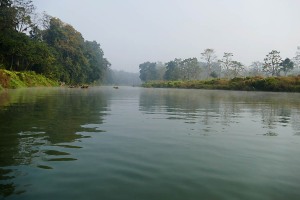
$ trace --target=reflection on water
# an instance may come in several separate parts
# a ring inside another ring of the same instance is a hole
[[[117,90],[110,87],[96,87],[85,90],[64,88],[10,90],[0,94],[0,197],[7,199],[123,199],[173,199],[297,199],[300,195],[300,178],[298,174],[300,163],[299,155],[300,133],[300,94],[196,90],[170,89],[152,89],[121,87]]]
[[[13,179],[21,173],[18,169],[11,168],[11,169],[5,167],[10,166],[20,166],[24,165],[46,169],[53,169],[55,165],[48,161],[73,161],[77,160],[76,155],[72,154],[72,149],[82,148],[80,146],[70,145],[76,141],[81,141],[81,139],[90,137],[92,136],[85,134],[91,132],[101,132],[102,130],[98,129],[96,130],[85,127],[85,124],[92,123],[99,125],[103,123],[103,112],[106,110],[107,104],[106,100],[102,93],[91,90],[83,92],[79,90],[59,89],[26,89],[14,90],[2,93],[0,99],[0,119],[1,123],[0,128],[0,180],[2,180],[0,187],[1,195],[8,196],[14,193],[19,194],[20,192],[13,183]],[[22,193],[26,191],[21,189]],[[19,185],[18,187],[24,187]]]
[[[300,101],[299,103],[300,94],[272,93],[257,92],[229,91],[185,90],[176,89],[170,90],[149,89],[141,92],[140,99],[140,110],[148,114],[153,114],[162,113],[166,115],[166,119],[175,120],[181,120],[188,124],[194,124],[198,123],[204,125],[203,130],[207,132],[224,132],[227,126],[231,126],[236,123],[242,123],[243,120],[251,120],[257,124],[262,125],[265,132],[260,134],[266,136],[276,136],[280,133],[275,132],[280,126],[285,127],[290,125],[293,129],[293,134],[298,136],[300,131],[299,120]],[[222,127],[222,131],[216,129],[219,123]],[[282,134],[291,134],[287,132],[282,132]]]

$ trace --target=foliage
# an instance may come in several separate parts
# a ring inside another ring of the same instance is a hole
[[[166,63],[166,71],[164,77],[165,80],[178,80],[180,78],[179,73],[179,68],[181,60],[182,59],[174,59],[174,61],[169,61],[171,62]]]
[[[5,72],[5,70],[0,70],[0,84],[1,88],[9,88],[10,79],[10,75],[9,77],[8,73]]]
[[[216,71],[215,74],[213,74],[212,69],[212,65],[217,59],[217,55],[216,57],[214,49],[208,49],[210,48],[206,49],[205,48],[204,52],[201,53],[202,59],[205,60],[206,64],[206,67],[208,76],[216,75]]]
[[[263,70],[268,74],[272,76],[279,76],[280,74],[280,65],[282,61],[282,59],[280,55],[280,52],[276,50],[273,50],[265,57],[264,62]]]
[[[293,70],[294,66],[294,63],[288,58],[285,59],[285,60],[280,63],[281,68],[279,69],[284,72],[285,76],[286,76],[289,71]]]
[[[297,68],[300,68],[300,46],[297,47],[296,55],[293,59],[294,63]]]
[[[37,74],[36,73],[32,71],[22,72],[11,71],[5,70],[0,70],[0,85],[4,88],[14,88],[27,87],[46,86],[58,86],[58,82],[49,79],[44,76]]]
[[[0,0],[0,32],[7,30],[13,30],[15,26],[15,20],[17,12],[15,8],[12,5],[12,0]]]
[[[214,71],[210,73],[210,76],[213,78],[218,78],[219,75],[218,75],[216,71]]]
[[[0,0],[0,68],[18,71],[34,71],[47,77],[64,82],[73,84],[86,83],[91,83],[98,80],[103,80],[105,72],[111,65],[104,56],[104,53],[97,42],[85,41],[81,34],[70,25],[65,23],[58,19],[45,14],[42,19],[36,19],[35,8],[31,0]]]
[[[15,23],[15,30],[17,30],[19,32],[26,32],[30,30],[34,25],[32,21],[32,15],[33,15],[35,10],[35,6],[33,5],[31,0],[13,0],[13,6],[16,10]]]
[[[70,25],[64,23],[60,20],[56,18],[52,18],[50,21],[50,28],[45,31],[44,35],[44,39],[57,53],[57,65],[61,64],[64,68],[63,72],[59,75],[58,79],[64,82],[68,82],[75,83],[85,82],[87,78],[87,74],[89,71],[87,58],[84,55],[84,40],[81,34],[77,31]],[[82,68],[83,65],[86,68]]]
[[[158,74],[156,68],[156,63],[150,62],[145,62],[139,65],[140,73],[140,79],[143,81],[157,80]]]
[[[244,68],[243,64],[237,61],[232,61],[232,65],[231,68],[232,74],[234,78],[239,76],[242,75],[243,70],[244,72]]]
[[[286,92],[300,92],[300,76],[286,77],[269,77],[265,78],[260,76],[250,77],[241,78],[237,77],[232,79],[215,79],[201,80],[179,81],[158,81],[143,83],[143,87],[169,88],[178,88],[199,89],[211,89],[234,90],[257,91],[263,91]]]
[[[139,65],[140,71],[140,79],[143,81],[160,80],[164,79],[165,80],[195,80],[199,79],[199,77],[201,70],[197,58],[188,58],[183,60],[179,59],[173,59],[175,60],[169,62],[164,65],[162,64],[146,62],[142,64]]]
[[[230,75],[230,71],[232,67],[233,63],[232,62],[232,58],[233,54],[231,53],[227,53],[225,51],[222,59],[218,61],[220,64],[222,70],[225,75],[225,77],[229,77]]]
[[[180,62],[179,73],[180,71],[180,79],[183,80],[194,80],[198,79],[199,74],[201,70],[200,69],[197,58],[187,58],[189,59],[184,59],[184,60]]]
[[[158,80],[164,80],[164,76],[166,72],[167,68],[166,70],[166,65],[164,63],[160,62],[156,62],[157,79]]]
[[[251,68],[249,70],[249,75],[252,76],[258,76],[262,75],[262,71],[264,63],[263,63],[259,61],[254,61],[250,66]]]
[[[101,48],[100,49],[100,44],[99,44],[95,41],[85,41],[85,53],[84,51],[85,56],[88,60],[88,69],[90,69],[86,71],[88,77],[87,78],[87,82],[93,82],[97,80],[103,80],[105,75],[105,71],[106,71],[109,69],[110,65],[109,61],[105,58],[104,59],[104,54]]]

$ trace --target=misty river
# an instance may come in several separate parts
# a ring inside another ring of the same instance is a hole
[[[32,88],[3,91],[0,95],[0,199],[45,200],[87,199],[124,200],[139,199],[143,200],[223,199],[273,199],[300,199],[300,93],[276,93],[206,90],[168,89],[158,89],[131,87],[120,87],[116,89],[108,87],[92,87],[88,89],[52,88]]]

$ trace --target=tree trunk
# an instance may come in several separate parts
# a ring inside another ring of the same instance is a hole
[[[12,55],[11,59],[12,57],[11,62],[10,68],[11,72],[13,68],[14,57],[13,55]]]

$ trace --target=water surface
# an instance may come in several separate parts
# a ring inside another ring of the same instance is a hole
[[[48,89],[42,88],[10,90],[0,94],[0,199],[58,199],[131,199],[173,199],[300,199],[300,101],[300,94],[290,93],[277,93],[166,89],[151,89],[124,87],[117,89],[110,87],[96,87],[87,89],[52,88]]]

